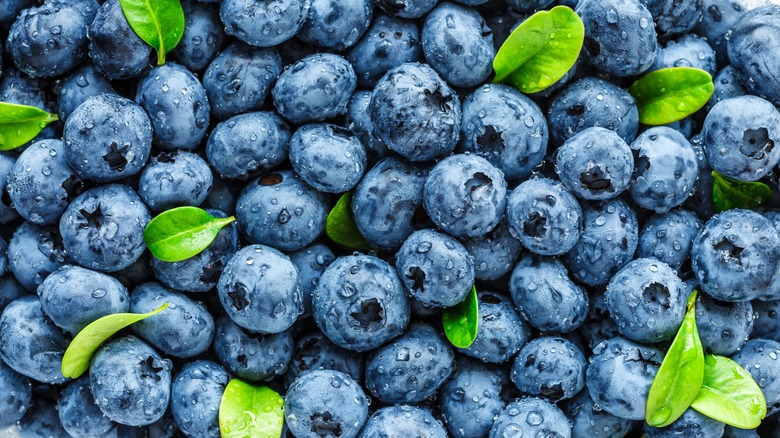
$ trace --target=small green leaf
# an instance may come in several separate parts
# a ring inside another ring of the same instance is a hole
[[[713,181],[713,204],[716,212],[720,212],[736,208],[741,208],[748,209],[756,207],[769,200],[771,196],[771,190],[769,186],[760,182],[746,182],[737,180],[724,176],[716,171],[712,171]]]
[[[216,237],[221,229],[235,220],[233,216],[226,218],[215,218],[204,210],[197,207],[184,206],[171,209],[160,214],[150,221],[144,231],[144,239],[148,248],[155,257],[166,262],[174,262],[184,260],[194,256],[206,249]]]
[[[557,6],[548,11],[540,11],[531,16],[513,31],[501,47],[494,58],[493,65],[496,75],[494,83],[509,83],[523,93],[534,93],[544,90],[558,81],[574,66],[582,47],[584,38],[584,26],[582,20],[571,8],[564,6]]]
[[[694,113],[703,107],[714,92],[714,86],[711,75],[704,70],[687,67],[672,67],[654,71],[645,75],[633,83],[628,91],[637,101],[640,122],[647,125],[663,125],[680,120]]]
[[[347,191],[341,197],[326,218],[326,223],[325,227],[327,236],[333,241],[343,246],[353,249],[367,251],[371,249],[370,245],[361,234],[354,221],[351,208],[351,194]]]
[[[737,428],[748,429],[756,428],[767,414],[765,397],[760,388],[749,373],[737,363],[727,357],[712,355],[706,355],[705,360],[703,384],[691,407],[704,415]]]
[[[468,348],[475,340],[477,336],[479,319],[478,310],[478,301],[476,287],[472,285],[472,290],[467,296],[465,300],[455,306],[445,309],[442,314],[442,318],[445,335],[452,344],[458,348]]]
[[[49,113],[39,108],[29,106],[3,102],[0,102],[0,150],[10,150],[23,145],[37,136],[43,128],[52,122],[58,120],[57,115]]]
[[[219,425],[222,438],[280,438],[283,426],[283,399],[276,392],[265,386],[255,386],[238,379],[233,379],[226,385],[221,401],[219,412]]]
[[[689,407],[699,391],[702,384],[704,373],[704,356],[703,349],[699,336],[695,316],[695,302],[697,293],[695,289],[688,300],[688,308],[682,324],[669,349],[653,381],[648,396],[645,415],[648,424],[655,427],[664,427],[678,419]]]
[[[63,376],[76,379],[88,370],[92,356],[99,346],[118,331],[132,324],[161,312],[169,307],[167,302],[153,311],[145,314],[123,313],[108,315],[94,321],[81,330],[73,339],[66,350],[62,362],[61,369]]]
[[[139,37],[157,51],[158,59],[158,65],[163,65],[165,61],[165,55],[176,47],[184,33],[185,19],[180,0],[120,0],[123,12],[130,26]]]

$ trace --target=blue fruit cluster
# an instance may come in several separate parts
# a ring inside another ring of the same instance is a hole
[[[0,0],[0,102],[34,106],[60,116],[27,145],[0,153],[0,436],[218,438],[221,400],[231,378],[270,387],[284,398],[283,438],[509,438],[736,437],[777,436],[780,413],[780,4],[763,0],[181,0],[185,21],[180,40],[163,65],[128,23],[121,0]],[[753,376],[767,400],[768,415],[758,430],[736,430],[690,409],[667,428],[652,428],[644,422],[648,391],[684,316],[688,297],[695,288],[697,328],[705,353],[731,357]],[[584,46],[576,65],[549,89],[529,95],[493,80],[493,60],[511,31],[535,12],[561,5],[572,7],[585,24]],[[653,128],[640,123],[640,105],[627,90],[643,74],[668,67],[695,67],[712,74],[715,92],[702,110],[678,122]],[[146,249],[143,230],[155,215],[180,206],[199,206],[218,218],[235,217],[200,254],[177,262],[159,260]],[[153,311],[165,303],[168,309],[118,333],[95,352],[87,374],[74,380],[62,376],[63,355],[74,336],[96,319],[116,313]],[[734,209],[715,214],[712,171],[734,180],[766,183],[774,194],[759,210]],[[454,346],[445,335],[442,312],[469,299],[475,286],[478,324],[473,344]],[[345,192],[351,195],[346,211],[366,245],[345,248],[326,237],[327,216]]]

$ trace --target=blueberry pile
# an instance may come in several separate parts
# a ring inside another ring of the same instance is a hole
[[[14,437],[217,437],[222,394],[231,378],[268,386],[284,397],[284,438],[345,438],[680,437],[775,437],[780,423],[780,173],[780,4],[769,0],[181,0],[186,22],[181,40],[163,65],[128,23],[119,0],[0,0],[0,101],[36,107],[59,116],[32,141],[0,156],[0,435]],[[669,427],[655,428],[644,422],[649,388],[685,315],[687,299],[695,288],[698,331],[705,353],[731,357],[751,374],[765,395],[768,415],[757,430],[739,430],[689,409]],[[493,58],[512,30],[532,13],[559,5],[573,7],[586,27],[583,48],[577,64],[552,87],[530,95],[493,81]],[[715,91],[705,108],[677,122],[653,127],[640,124],[637,102],[627,90],[634,80],[654,70],[680,66],[700,68],[714,76]],[[152,257],[143,238],[146,225],[158,214],[179,206],[199,206],[217,218],[236,217],[203,252],[173,263]],[[61,370],[63,355],[74,336],[96,319],[116,313],[147,313],[165,303],[169,308],[118,333],[94,353],[87,375],[71,380]],[[733,209],[715,214],[712,171],[734,180],[767,183],[774,195],[758,209]],[[445,335],[441,312],[467,300],[476,285],[479,325],[475,341],[466,348],[456,348]],[[326,237],[326,218],[343,193],[351,193],[351,217],[367,248],[345,248]]]

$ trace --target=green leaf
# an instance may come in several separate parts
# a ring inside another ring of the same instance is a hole
[[[229,382],[224,391],[219,410],[219,421],[220,431],[223,438],[280,438],[282,432],[283,418],[283,399],[276,392],[265,386],[255,386],[238,379],[234,379]]]
[[[133,31],[144,41],[157,51],[158,59],[158,65],[163,65],[165,61],[165,55],[176,47],[184,33],[185,19],[180,0],[120,0],[121,5],[124,15]]]
[[[168,308],[168,303],[165,303],[153,311],[145,314],[123,313],[108,315],[94,321],[81,330],[73,339],[66,350],[63,359],[61,369],[63,376],[76,379],[88,370],[92,356],[99,346],[118,331],[134,323],[159,313]]]
[[[472,285],[472,290],[467,296],[465,300],[455,306],[445,309],[442,314],[442,318],[445,335],[452,344],[458,348],[467,348],[473,343],[477,336],[479,319],[478,310],[478,301],[476,287]]]
[[[694,113],[703,107],[714,92],[714,86],[711,75],[704,70],[687,67],[672,67],[654,71],[645,75],[633,83],[628,91],[636,100],[639,111],[640,122],[647,125],[663,125],[680,120]]]
[[[43,128],[52,122],[58,120],[57,115],[49,113],[39,108],[29,106],[3,102],[0,102],[0,150],[10,150],[23,145],[37,136]]]
[[[724,176],[716,171],[712,171],[713,181],[713,202],[715,211],[719,213],[726,210],[737,208],[741,208],[748,209],[756,207],[769,200],[771,196],[771,190],[769,186],[760,182],[746,182],[737,180]]]
[[[361,234],[354,221],[351,208],[351,194],[347,191],[341,197],[326,218],[326,223],[325,228],[327,236],[333,241],[343,246],[353,249],[367,251],[371,249],[370,245]]]
[[[221,229],[235,220],[233,216],[226,218],[215,218],[204,210],[197,207],[184,206],[171,209],[160,214],[150,221],[144,231],[144,239],[148,248],[155,257],[166,262],[174,262],[184,260],[194,256],[206,249],[216,237]]]
[[[712,355],[706,355],[705,360],[703,384],[691,407],[704,415],[734,427],[745,429],[752,429],[757,427],[766,415],[766,400],[760,388],[747,371],[731,359],[722,356]]]
[[[678,419],[689,407],[699,391],[702,384],[704,373],[704,356],[703,349],[699,336],[695,316],[695,302],[697,293],[695,289],[688,299],[688,308],[682,324],[669,349],[653,381],[648,396],[645,415],[648,424],[655,427],[664,427]]]
[[[494,58],[493,65],[496,75],[494,83],[509,83],[523,93],[534,93],[544,90],[558,81],[574,66],[582,47],[585,33],[583,22],[573,10],[565,6],[556,6],[549,11],[540,11],[531,16],[513,31],[501,47]]]

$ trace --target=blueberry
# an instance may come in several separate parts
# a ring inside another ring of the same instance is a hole
[[[0,314],[4,310],[6,306],[16,299],[29,294],[29,292],[20,284],[11,273],[0,276]]]
[[[48,139],[36,142],[27,147],[17,159],[12,169],[7,176],[7,190],[14,207],[19,214],[30,222],[40,225],[46,225],[57,222],[71,199],[79,194],[84,184],[75,174],[66,161],[64,143],[59,140]]]
[[[8,66],[4,72],[0,84],[0,97],[3,102],[33,106],[41,108],[49,108],[50,106],[47,100],[40,80],[32,78],[20,72],[12,66]]]
[[[59,419],[54,391],[43,387],[39,387],[39,393],[34,399],[32,405],[25,415],[25,417],[18,423],[18,427],[21,432],[18,436],[26,437],[67,438],[72,437],[63,427]],[[44,391],[49,392],[45,394],[39,394]]]
[[[382,249],[393,250],[399,247],[412,233],[420,215],[425,216],[422,207],[424,182],[428,173],[426,168],[396,157],[387,157],[379,162],[367,172],[357,187],[351,199],[353,216],[357,227],[360,232],[371,245]]]
[[[293,355],[286,376],[287,384],[291,383],[307,371],[314,370],[333,370],[347,374],[357,382],[362,380],[364,362],[362,356],[341,348],[332,343],[320,331],[314,331],[299,337],[296,341]]]
[[[630,145],[636,156],[636,166],[629,190],[633,200],[641,207],[660,213],[664,213],[677,206],[681,205],[693,190],[698,174],[696,155],[691,145],[683,135],[671,128],[665,127],[655,127],[644,132]]]
[[[435,7],[426,17],[422,30],[422,50],[427,62],[450,84],[457,87],[473,87],[485,81],[492,72],[492,63],[496,53],[493,43],[492,31],[476,10],[448,2],[444,2]]]
[[[323,232],[328,208],[326,196],[309,187],[291,171],[279,171],[261,176],[247,184],[237,201],[236,208],[236,221],[239,229],[249,242],[269,245],[288,251],[299,250],[313,243]]]
[[[165,65],[156,67],[148,71],[141,79],[135,99],[149,114],[152,123],[155,145],[164,150],[184,149],[189,150],[194,149],[205,136],[209,124],[210,108],[205,89],[198,79],[183,66],[173,63],[166,63]]]
[[[369,163],[372,164],[384,158],[389,156],[390,152],[388,148],[377,136],[374,132],[373,126],[368,109],[372,95],[372,91],[362,90],[357,90],[353,95],[349,101],[345,118],[345,127],[355,134],[366,149],[367,158]],[[375,60],[371,58],[372,66]]]
[[[291,38],[300,30],[304,22],[309,5],[309,1],[295,0],[276,0],[260,3],[255,1],[239,0],[223,0],[220,5],[220,14],[226,33],[254,46],[265,47],[274,46]]]
[[[555,144],[561,144],[579,132],[592,127],[601,127],[613,131],[625,141],[630,142],[634,140],[639,126],[639,116],[635,100],[628,92],[608,81],[595,77],[586,77],[569,85],[557,94],[551,102],[547,112],[550,134]]]
[[[225,387],[230,379],[229,375],[220,365],[203,359],[186,364],[175,377],[171,389],[171,413],[180,430],[188,436],[213,437],[220,437],[218,418],[219,408]]]
[[[53,272],[66,263],[71,261],[63,245],[62,239],[56,226],[41,227],[25,221],[15,231],[8,245],[8,268],[20,284],[29,291],[35,292],[37,288],[51,272]]]
[[[494,418],[503,410],[505,403],[501,396],[503,386],[507,381],[505,374],[497,368],[474,361],[462,359],[457,362],[457,368],[452,374],[449,380],[442,386],[439,397],[441,413],[447,427],[451,435],[457,438],[485,437],[494,423]]]
[[[329,49],[341,51],[355,45],[371,23],[373,5],[371,0],[312,0],[307,16],[300,31],[297,35],[303,42]]]
[[[526,395],[539,396],[554,402],[570,398],[582,390],[585,384],[585,369],[587,364],[585,358],[579,349],[568,340],[558,337],[540,337],[529,342],[520,351],[514,360],[510,376],[513,383]]]
[[[12,201],[7,191],[7,177],[12,171],[16,161],[16,157],[9,154],[4,154],[0,153],[0,224],[7,224],[19,217],[12,203]]]
[[[22,10],[29,8],[35,5],[35,0],[8,0],[0,4],[0,23],[5,28],[11,25]]]
[[[438,75],[429,65],[417,63],[404,63],[390,70],[377,82],[368,109],[375,133],[389,148],[410,161],[427,161],[443,155],[453,150],[459,138],[461,111],[457,95]]]
[[[151,312],[165,303],[169,304],[163,315],[156,315],[138,322],[132,326],[132,332],[167,355],[180,358],[191,358],[207,351],[214,337],[214,321],[203,303],[195,301],[182,294],[170,291],[156,283],[145,283],[137,287],[130,295],[130,312],[139,314]]]
[[[701,229],[703,224],[692,211],[681,209],[675,209],[666,213],[653,215],[647,221],[641,231],[636,256],[641,257],[653,257],[667,264],[681,275],[688,273],[690,268],[683,268],[689,261],[693,240]]]
[[[555,258],[533,256],[529,255],[521,259],[513,271],[509,285],[512,299],[523,318],[536,328],[545,332],[568,333],[580,326],[588,315],[589,303],[588,297],[584,290],[571,280],[565,267],[561,261]]]
[[[319,53],[306,57],[287,67],[279,76],[271,92],[275,108],[286,119],[296,124],[329,119],[345,113],[347,104],[356,87],[356,78],[354,70],[346,59],[338,55],[326,53]]]
[[[246,329],[261,333],[279,333],[288,329],[296,320],[303,309],[298,270],[286,255],[275,249],[261,245],[250,245],[239,250],[225,266],[217,286],[220,300],[227,313],[234,322]]]
[[[618,417],[631,420],[644,420],[645,409],[647,397],[653,380],[663,359],[663,353],[654,347],[646,346],[621,338],[614,338],[600,342],[593,351],[586,373],[586,383],[589,393],[593,400],[607,412]]]
[[[684,436],[697,438],[714,437],[719,437],[723,436],[725,424],[700,413],[692,408],[688,408],[677,420],[669,425],[662,428],[653,427],[645,424],[644,431],[647,438],[668,438]]]
[[[780,410],[780,361],[777,360],[780,355],[780,343],[776,341],[764,339],[751,339],[744,344],[738,353],[733,355],[732,359],[745,369],[753,378],[758,384],[766,398],[767,406],[767,416],[771,416]]]
[[[43,312],[38,296],[25,296],[10,303],[0,317],[0,358],[13,370],[29,378],[46,383],[61,383],[67,380],[62,374],[61,369],[62,359],[70,340]]]
[[[751,10],[738,20],[726,38],[730,63],[743,84],[754,94],[766,99],[776,105],[780,105],[780,62],[774,54],[774,48],[780,43],[780,39],[777,35],[780,30],[780,5],[775,4],[770,6],[764,6]]]
[[[89,40],[89,55],[96,68],[110,80],[133,78],[139,76],[147,66],[152,50],[151,46],[138,37],[126,20],[119,0],[106,0],[99,9],[94,19],[87,29],[87,36]]]
[[[723,438],[761,438],[756,429],[742,429],[726,425],[724,431]]]
[[[162,152],[153,157],[140,175],[138,193],[141,198],[152,211],[161,212],[175,207],[186,206],[197,206],[204,202],[212,186],[213,180],[212,174],[207,162],[195,154],[190,152],[176,150],[171,152]]]
[[[745,181],[755,181],[768,174],[780,159],[780,147],[775,147],[780,141],[780,113],[770,102],[754,96],[741,96],[722,100],[716,104],[706,116],[702,129],[704,148],[709,165],[715,170],[729,177]]]
[[[423,205],[430,218],[439,228],[456,237],[469,238],[482,236],[494,229],[502,218],[507,204],[507,184],[501,171],[484,159],[474,155],[458,154],[443,159],[431,170],[426,179],[423,194]],[[510,222],[510,228],[514,225]]]
[[[717,300],[704,293],[699,293],[696,304],[696,320],[699,334],[703,347],[708,353],[725,356],[733,354],[740,348],[751,333],[754,322],[753,308],[750,302],[742,302],[730,303]]]
[[[396,405],[377,410],[368,420],[360,436],[362,438],[406,437],[429,438],[447,438],[447,432],[440,422],[427,409],[408,405]]]
[[[205,250],[188,259],[176,262],[166,262],[153,257],[151,263],[155,276],[160,282],[173,289],[189,292],[208,292],[216,286],[223,268],[235,254],[239,246],[237,229],[233,223],[219,231],[218,235]],[[206,210],[215,217],[226,217],[225,213],[215,210]]]
[[[276,376],[285,374],[293,352],[293,340],[289,331],[265,335],[243,329],[227,317],[223,316],[216,321],[216,332],[213,347],[215,355],[230,373],[242,379],[254,382],[269,380]]]
[[[702,0],[703,12],[701,20],[695,28],[695,32],[699,35],[705,37],[716,52],[719,67],[728,63],[727,42],[726,34],[732,30],[739,19],[749,11],[764,4],[770,4],[770,1],[760,0]]]
[[[181,2],[185,17],[185,25],[181,39],[172,52],[171,58],[191,71],[195,72],[204,70],[223,46],[226,40],[224,28],[219,16],[219,6],[207,4],[199,1],[191,0]]]
[[[691,255],[693,271],[702,289],[715,299],[732,302],[751,300],[760,297],[775,299],[778,292],[769,287],[778,275],[776,266],[765,262],[767,260],[777,260],[780,256],[780,237],[769,221],[759,214],[749,210],[734,209],[723,212],[710,219],[694,240]]]
[[[314,319],[324,334],[335,344],[343,348],[360,352],[376,348],[403,333],[410,319],[410,309],[404,289],[393,267],[378,258],[362,255],[338,257],[322,274],[316,288],[312,294],[312,311]]]
[[[62,81],[57,105],[59,118],[65,121],[75,109],[88,98],[104,93],[111,94],[115,93],[111,84],[92,64],[87,64],[75,70]]]
[[[288,143],[291,136],[290,127],[274,112],[253,112],[239,115],[217,125],[210,135],[206,147],[206,154],[209,162],[215,171],[219,173],[223,178],[247,180],[258,173],[266,172],[284,162],[288,154]],[[263,135],[258,136],[256,131],[261,131]]]
[[[613,131],[598,127],[591,127],[578,132],[568,139],[555,153],[555,169],[563,184],[578,198],[588,200],[606,200],[614,198],[628,188],[630,182],[634,164],[633,156],[631,150],[622,138]]]
[[[713,49],[704,38],[695,35],[689,34],[678,39],[670,41],[659,51],[654,63],[650,70],[655,70],[674,67],[688,67],[697,68],[706,71],[711,75],[715,75],[716,65],[716,55]]]
[[[585,25],[584,57],[594,66],[614,76],[625,77],[641,74],[652,66],[658,50],[657,36],[653,22],[653,17],[645,6],[638,0],[584,0],[578,3],[575,10]]]
[[[144,229],[151,219],[150,214],[137,194],[128,186],[117,184],[109,184],[90,189],[79,196],[70,204],[61,217],[59,227],[63,244],[67,252],[78,264],[91,269],[108,272],[114,272],[128,267],[139,258],[146,248],[144,241]]]
[[[347,58],[353,66],[357,77],[357,85],[361,87],[373,87],[380,78],[388,71],[406,62],[414,62],[422,60],[422,52],[420,44],[420,32],[415,22],[391,17],[384,15],[379,15],[373,21],[370,27],[361,38],[347,54]]]
[[[737,74],[732,66],[728,65],[719,70],[712,81],[715,86],[715,90],[704,108],[708,113],[714,105],[722,100],[749,94],[748,92],[737,77]]]
[[[715,214],[712,192],[713,186],[713,181],[712,170],[707,161],[703,146],[703,138],[700,133],[690,139],[691,144],[695,152],[698,163],[699,173],[698,179],[695,185],[695,190],[684,203],[683,206],[697,214],[701,219],[707,219]]]
[[[398,339],[374,351],[367,361],[365,368],[365,387],[374,397],[385,403],[412,403],[419,402],[434,394],[452,372],[454,356],[449,343],[438,330],[427,324],[420,323],[411,325]]]
[[[456,240],[444,234],[428,229],[415,232],[409,236],[396,254],[396,268],[401,279],[411,296],[426,306],[451,307],[463,301],[471,289],[474,279],[474,264],[466,249]]]
[[[106,416],[117,423],[133,426],[141,426],[153,423],[162,417],[168,407],[170,396],[172,362],[168,359],[164,359],[146,343],[132,336],[126,336],[105,344],[98,349],[92,358],[89,375],[92,394],[97,405]]]
[[[606,305],[621,334],[630,340],[647,343],[653,343],[673,338],[683,320],[686,310],[687,295],[684,285],[671,267],[653,258],[639,258],[622,267],[612,278],[606,288]]]
[[[318,283],[322,273],[336,258],[333,252],[325,244],[315,244],[310,246],[288,254],[293,264],[295,265],[299,272],[300,283],[303,296],[303,304],[304,312],[302,317],[311,315],[311,297]]]
[[[522,247],[521,242],[512,236],[505,220],[502,220],[493,230],[482,236],[467,240],[462,243],[473,259],[475,268],[475,278],[482,280],[496,280],[510,271],[521,255]]]
[[[47,276],[38,288],[38,293],[44,313],[60,328],[75,335],[90,323],[100,318],[111,314],[128,312],[130,304],[127,291],[121,283],[111,276],[76,266],[66,265]]]
[[[389,15],[393,17],[397,16],[401,18],[411,19],[420,18],[428,13],[436,4],[439,0],[376,0],[375,4]]]
[[[366,152],[364,147],[356,136],[347,130],[336,125],[323,123],[316,123],[302,126],[296,130],[290,141],[289,148],[289,158],[294,170],[307,184],[321,192],[330,193],[342,193],[350,190],[360,181],[366,169],[367,161]]]
[[[639,232],[636,214],[627,203],[620,199],[615,199],[607,202],[587,204],[583,210],[584,216],[584,228],[581,238],[565,257],[566,262],[574,279],[591,286],[606,284],[618,270],[631,260],[638,244],[638,236]]]
[[[97,406],[91,392],[89,376],[84,376],[79,379],[67,385],[62,391],[57,403],[57,409],[62,426],[70,436],[105,436],[114,430],[115,424]]]
[[[360,385],[348,375],[337,371],[327,370],[315,370],[303,374],[291,384],[285,398],[285,420],[290,432],[297,438],[311,438],[328,437],[355,438],[368,417],[368,400]]]
[[[2,361],[0,361],[0,391],[7,396],[3,404],[0,408],[0,428],[5,428],[14,424],[22,418],[33,402],[32,386],[29,380],[9,367]]]
[[[668,0],[640,0],[648,9],[652,15],[656,24],[656,29],[659,34],[664,37],[672,35],[686,34],[694,29],[701,19],[704,11],[703,0],[686,0],[682,1]]]
[[[136,174],[142,169],[150,154],[152,138],[152,125],[149,117],[141,106],[130,100],[113,94],[101,94],[89,98],[75,109],[67,119],[64,128],[65,154],[68,162],[76,173],[82,178],[100,182],[112,181]]]
[[[572,422],[572,437],[609,438],[621,438],[627,436],[634,425],[633,421],[617,417],[607,412],[592,400],[586,388],[573,398],[568,400],[565,405],[564,411]]]
[[[559,182],[545,178],[535,178],[523,182],[512,191],[507,202],[506,215],[510,231],[527,249],[537,254],[546,255],[559,255],[568,252],[578,241],[583,230],[583,215],[581,207],[575,197]]]
[[[282,71],[282,61],[276,49],[272,48],[258,48],[247,45],[241,42],[235,42],[220,52],[209,65],[203,76],[203,83],[211,108],[211,115],[218,119],[223,119],[250,111],[258,110],[262,107],[269,93],[273,82]]]
[[[774,340],[780,342],[780,300],[765,301],[763,300],[753,300],[752,305],[754,316],[753,328],[750,334],[750,338],[762,338]]]
[[[508,297],[496,293],[481,291],[478,295],[478,314],[479,318],[476,338],[470,347],[458,350],[463,354],[479,359],[484,362],[501,363],[506,361],[517,353],[529,340],[532,336],[531,330],[525,322],[520,318],[511,301]]]
[[[486,159],[504,173],[506,179],[513,180],[528,177],[534,168],[542,163],[548,145],[548,130],[545,118],[538,106],[529,98],[508,86],[495,84],[485,85],[471,93],[464,101],[462,107],[461,136],[458,150],[471,152]]]
[[[95,0],[62,1],[56,0],[47,2],[40,6],[23,10],[10,28],[8,35],[7,48],[17,68],[32,77],[52,77],[59,76],[83,62],[87,56],[87,41],[86,29],[95,17],[99,6]]]
[[[571,426],[570,422],[560,409],[547,401],[537,398],[523,398],[507,405],[505,409],[499,414],[490,430],[489,438],[529,436],[537,436],[571,438]]]

